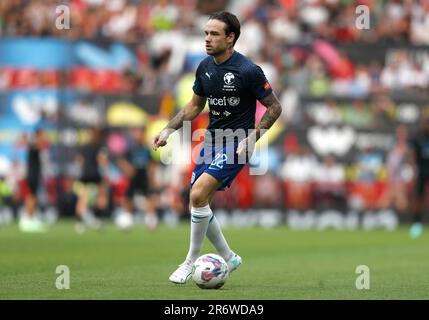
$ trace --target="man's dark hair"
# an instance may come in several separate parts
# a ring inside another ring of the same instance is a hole
[[[240,23],[238,19],[234,14],[224,11],[221,12],[215,13],[210,16],[209,20],[215,19],[224,22],[226,26],[225,29],[225,33],[227,36],[232,32],[234,32],[235,36],[233,44],[234,46],[240,35]]]

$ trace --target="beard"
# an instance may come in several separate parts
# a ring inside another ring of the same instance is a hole
[[[211,48],[211,49],[209,52],[206,48],[206,53],[211,56],[216,57],[221,55],[224,54],[227,49],[225,48],[216,48],[218,49]]]

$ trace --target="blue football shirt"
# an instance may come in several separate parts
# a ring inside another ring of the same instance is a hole
[[[193,88],[194,93],[199,96],[207,97],[209,112],[210,122],[207,130],[214,140],[216,129],[230,129],[234,131],[238,129],[244,130],[247,137],[249,129],[255,129],[256,100],[260,100],[272,93],[272,89],[261,68],[246,57],[235,50],[229,59],[220,64],[216,64],[212,56],[209,56],[201,61],[196,71],[196,77]]]

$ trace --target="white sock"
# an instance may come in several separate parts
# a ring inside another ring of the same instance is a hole
[[[214,216],[210,219],[209,224],[207,231],[207,236],[210,241],[216,249],[221,256],[227,261],[231,258],[232,252],[221,230],[220,224],[219,223],[215,216],[213,215]]]
[[[192,207],[191,210],[191,222],[190,245],[189,250],[186,259],[193,262],[199,257],[201,248],[203,244],[210,218],[212,217],[212,213],[208,204],[207,206],[198,208]]]

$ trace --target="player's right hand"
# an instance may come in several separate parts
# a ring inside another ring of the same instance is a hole
[[[164,129],[156,136],[155,137],[153,143],[153,148],[155,151],[160,147],[164,146],[167,144],[167,140],[170,134],[170,130],[166,129]]]

